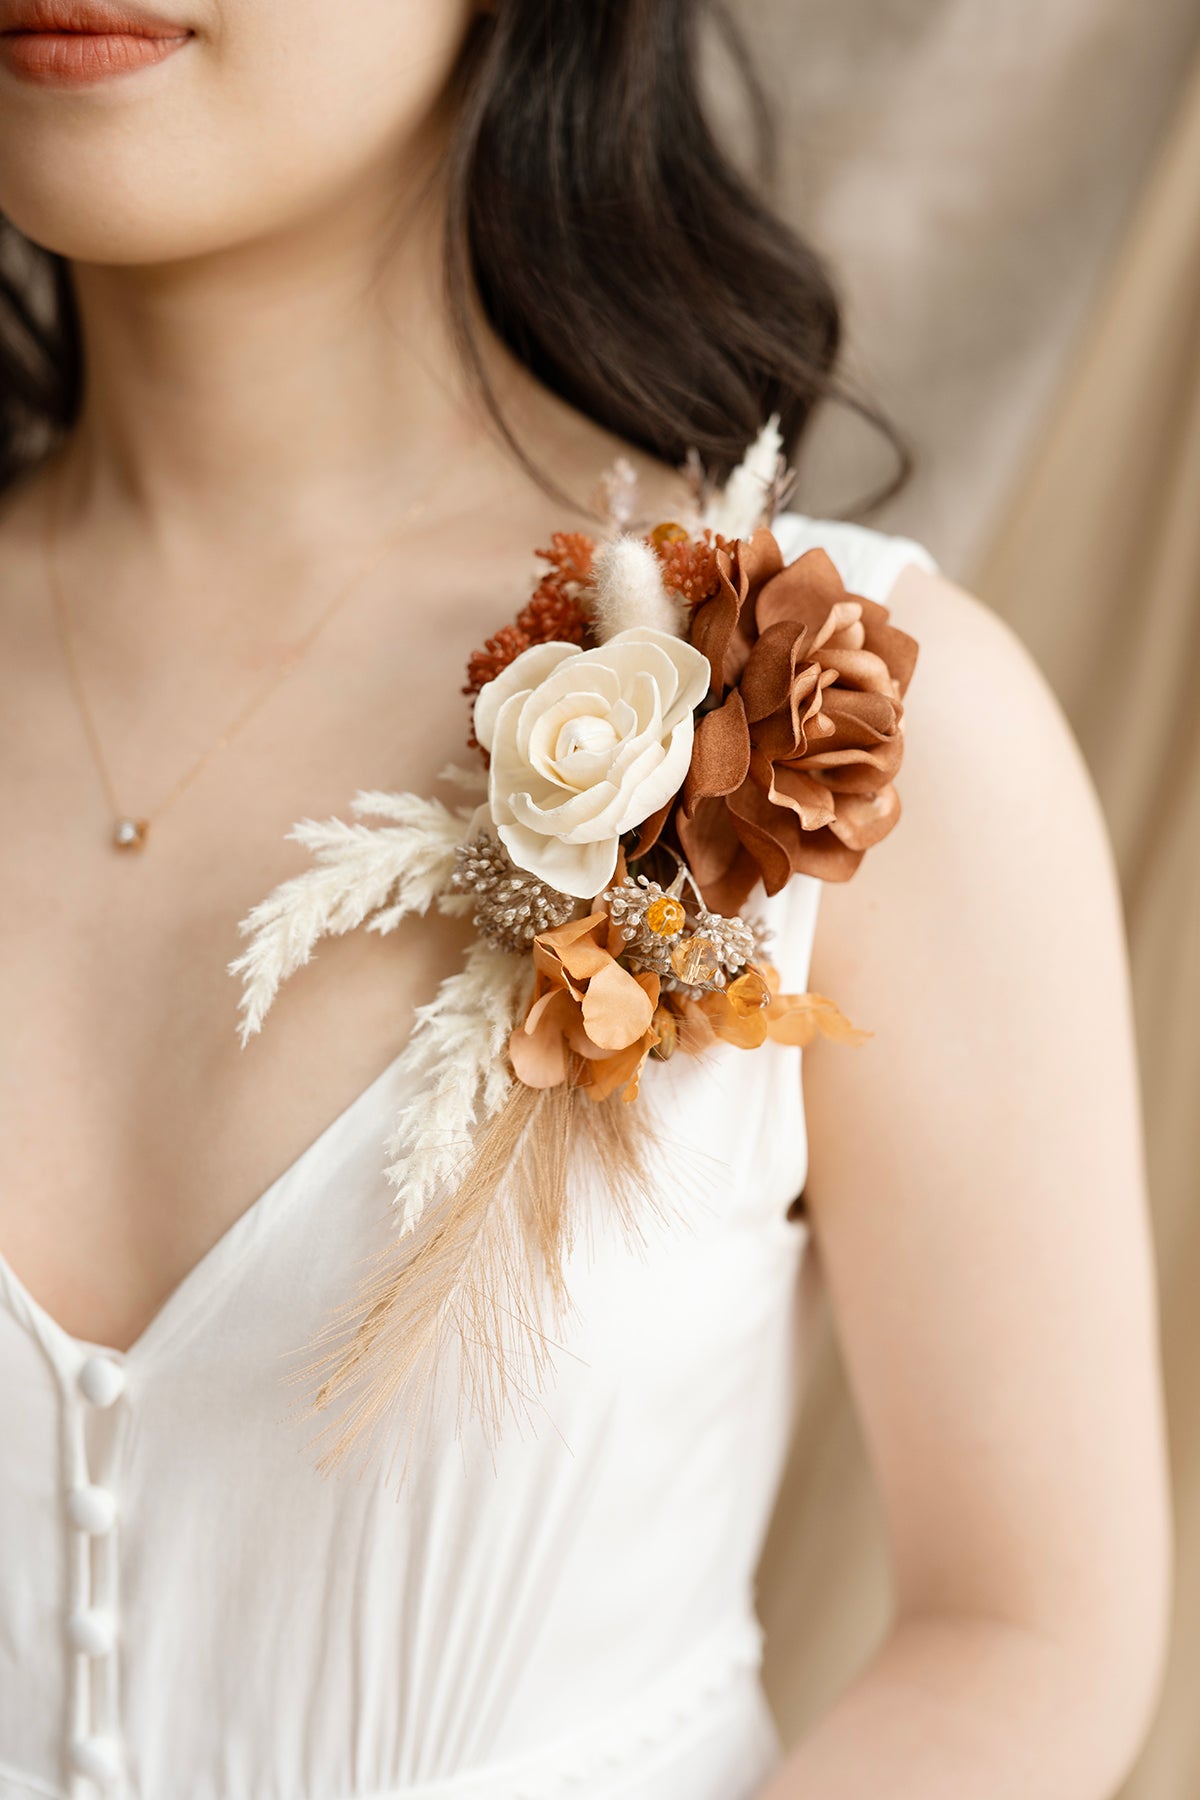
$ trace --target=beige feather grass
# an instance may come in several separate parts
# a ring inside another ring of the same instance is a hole
[[[381,828],[334,819],[325,821],[301,820],[287,836],[312,852],[315,866],[281,884],[239,924],[239,932],[250,939],[247,950],[229,965],[229,972],[242,978],[240,1037],[244,1044],[259,1031],[283,981],[309,962],[322,937],[345,934],[367,921],[378,931],[391,931],[405,915],[425,913],[436,900],[440,904],[454,865],[455,852],[468,830],[474,809],[450,809],[438,802],[407,794],[360,793],[352,803],[355,814],[382,816],[393,822]]]
[[[506,1054],[509,1037],[525,1011],[533,981],[532,962],[476,940],[466,951],[463,968],[445,978],[432,1001],[416,1009],[410,1038],[399,1060],[399,1069],[411,1079],[411,1096],[398,1111],[386,1146],[388,1179],[396,1189],[402,1235],[412,1231],[428,1204],[462,1166],[477,1127],[496,1116],[508,1098],[515,1080]]]
[[[316,1391],[302,1411],[308,1418],[329,1416],[314,1440],[318,1468],[328,1473],[350,1462],[364,1472],[386,1436],[396,1432],[387,1466],[389,1476],[403,1451],[402,1483],[420,1426],[428,1422],[441,1378],[456,1380],[455,1431],[459,1436],[468,1417],[477,1419],[493,1447],[510,1416],[531,1417],[552,1362],[556,1332],[573,1311],[564,1269],[575,1243],[577,1221],[570,1205],[573,1173],[586,1163],[588,1174],[602,1182],[621,1227],[632,1240],[641,1237],[644,1220],[667,1213],[654,1172],[656,1146],[637,1109],[615,1096],[596,1105],[572,1084],[537,1091],[515,1083],[505,1104],[480,1133],[458,1176],[426,1214],[417,1236],[394,1236],[370,1260],[354,1296],[337,1308],[304,1350],[309,1359],[289,1379]]]
[[[733,470],[724,486],[711,497],[704,512],[703,524],[727,538],[750,537],[757,526],[770,518],[781,474],[783,442],[778,413],[772,413],[748,448],[740,464]]]

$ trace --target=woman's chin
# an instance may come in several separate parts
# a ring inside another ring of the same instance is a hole
[[[42,183],[40,192],[0,193],[0,212],[33,244],[76,262],[131,266],[159,264],[213,252],[228,241],[228,219],[220,233],[206,228],[204,220],[191,220],[164,197],[126,194],[119,197],[100,187],[91,203],[83,192],[49,192]]]

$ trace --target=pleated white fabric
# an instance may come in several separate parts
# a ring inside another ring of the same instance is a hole
[[[808,1227],[785,1216],[807,1170],[799,1052],[775,1045],[656,1065],[642,1088],[672,1144],[671,1216],[632,1250],[594,1190],[576,1196],[587,1222],[567,1271],[575,1307],[534,1420],[507,1431],[494,1455],[472,1425],[456,1440],[451,1406],[398,1494],[385,1474],[320,1476],[285,1373],[391,1227],[382,1143],[406,1081],[395,1061],[236,1222],[124,1355],[68,1336],[0,1263],[0,1799],[143,1800],[752,1800],[781,1753],[760,1685],[753,1575],[782,1466],[796,1395],[797,1279]],[[824,541],[855,591],[884,599],[899,566],[929,556],[908,542],[786,515],[775,524],[787,556]],[[790,991],[805,989],[820,884],[802,876],[764,907],[776,934],[772,954]]]

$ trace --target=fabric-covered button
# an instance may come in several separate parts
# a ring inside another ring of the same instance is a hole
[[[67,1497],[67,1511],[72,1523],[79,1529],[93,1535],[102,1535],[110,1530],[116,1519],[116,1503],[113,1494],[108,1490],[94,1484],[85,1484],[72,1489]]]
[[[78,1379],[80,1390],[90,1403],[101,1408],[107,1408],[117,1400],[124,1390],[126,1383],[125,1370],[110,1356],[94,1353],[86,1359],[80,1369]]]
[[[67,1629],[69,1640],[75,1649],[91,1657],[105,1656],[114,1648],[116,1636],[115,1620],[110,1612],[102,1608],[90,1607],[72,1613],[67,1620]]]
[[[72,1740],[70,1748],[72,1766],[80,1773],[100,1784],[112,1783],[120,1773],[121,1761],[119,1747],[114,1738],[97,1734]]]

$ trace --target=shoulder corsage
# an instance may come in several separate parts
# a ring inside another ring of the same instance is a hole
[[[574,1238],[569,1175],[576,1156],[590,1157],[629,1233],[659,1202],[640,1088],[653,1064],[714,1046],[807,1045],[817,1033],[851,1044],[863,1038],[827,997],[782,993],[762,924],[743,912],[756,893],[777,894],[795,874],[842,882],[897,820],[903,701],[918,649],[876,602],[847,592],[829,556],[815,548],[788,565],[769,526],[790,484],[774,417],[721,491],[712,492],[692,458],[690,515],[654,525],[638,518],[634,472],[620,461],[602,483],[604,531],[554,534],[528,603],[469,659],[474,768],[445,771],[462,802],[363,792],[351,803],[355,821],[301,822],[290,834],[313,854],[314,868],[284,883],[241,924],[250,945],[230,968],[243,979],[242,1041],[258,1031],[281,981],[307,961],[320,938],[364,926],[383,935],[431,907],[471,917],[476,934],[461,967],[418,1014],[399,1062],[411,1079],[388,1144],[387,1177],[396,1190],[395,1226],[357,1292],[327,1325],[299,1377],[314,1384],[313,1411],[327,1414],[320,1466],[331,1466],[397,1418],[414,1425],[446,1365],[456,1368],[460,1406],[495,1432],[511,1405],[527,1406],[544,1378],[553,1326],[569,1303],[563,1269]]]

